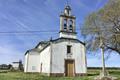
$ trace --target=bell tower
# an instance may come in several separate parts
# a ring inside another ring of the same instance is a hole
[[[75,31],[76,28],[75,23],[76,17],[72,15],[71,11],[71,7],[68,5],[66,5],[66,6],[63,13],[60,15],[60,38],[71,38],[76,39],[76,29]]]

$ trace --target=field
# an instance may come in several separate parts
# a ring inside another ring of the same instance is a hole
[[[42,75],[41,75],[37,73],[33,74],[34,73],[28,73],[26,74],[22,72],[4,72],[6,71],[0,72],[0,80],[93,80],[95,76],[99,75],[100,70],[98,69],[89,69],[88,72],[88,76],[80,77],[49,77]],[[118,70],[114,69],[110,69],[109,71],[110,75],[112,75],[119,78],[117,79],[120,80],[120,68],[119,70],[117,69]]]

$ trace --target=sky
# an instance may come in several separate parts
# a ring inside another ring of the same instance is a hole
[[[59,16],[60,14],[64,9],[67,0],[0,0],[0,64],[9,64],[15,61],[23,60],[24,63],[24,55],[26,51],[35,47],[39,42],[44,40],[48,40],[52,37],[54,39],[58,38],[59,36]],[[73,13],[76,17],[76,27],[78,28],[82,27],[85,21],[86,16],[90,14],[92,12],[98,10],[104,6],[107,2],[107,0],[68,0],[70,5],[72,9],[72,15]],[[87,62],[88,66],[92,67],[93,66],[101,66],[101,57],[100,52],[98,55],[92,54],[87,54]],[[120,63],[119,65],[120,60],[120,56],[116,54],[112,54],[114,55],[110,55],[110,58],[106,60],[106,65],[112,67],[120,67]],[[16,32],[18,31],[47,31],[45,32],[24,33],[1,33],[4,32]],[[81,35],[79,30],[77,30],[77,37],[82,41],[84,41],[84,39]],[[51,32],[46,32],[49,31]]]

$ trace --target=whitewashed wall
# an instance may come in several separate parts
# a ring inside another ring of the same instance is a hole
[[[64,46],[65,43],[63,41],[62,43],[54,44],[52,44],[52,68],[51,73],[64,73],[64,62],[65,54],[63,54],[67,51],[66,50]]]
[[[75,72],[78,73],[87,73],[86,61],[85,46],[83,44],[79,43],[64,41],[63,42],[55,43],[54,43],[51,45],[50,45],[40,53],[39,53],[32,51],[25,55],[25,66],[24,71],[27,72],[35,72],[50,73],[64,73],[65,71],[65,66],[64,62],[65,64],[65,59],[74,59],[75,61]],[[68,57],[67,52],[67,45],[71,45],[72,47],[72,54],[74,54],[70,57]],[[50,61],[52,58],[52,62],[50,65]],[[41,69],[41,62],[42,64],[42,72]],[[36,69],[32,69],[33,66]],[[52,47],[52,50],[51,49]],[[51,53],[52,52],[52,55]]]
[[[19,68],[19,62],[17,63],[13,63],[12,65],[15,70],[18,70]]]
[[[78,73],[86,73],[86,66],[85,61],[86,63],[85,58],[84,46],[80,43],[69,42],[65,41],[66,42],[61,42],[56,44],[52,44],[52,49],[53,47],[52,54],[52,73],[64,73],[65,71],[64,67],[65,67],[64,61],[65,59],[69,59],[69,58],[67,55],[67,45],[72,45],[72,54],[73,54],[71,58],[70,59],[74,59],[75,61],[75,72]]]
[[[30,51],[25,57],[25,72],[40,72],[40,54],[38,52],[34,51]]]
[[[50,51],[51,49],[49,45],[47,48],[40,53],[40,69],[41,67],[41,62],[42,64],[42,71],[40,72],[45,73],[50,73]]]
[[[76,39],[77,38],[76,34],[73,34],[61,32],[60,35],[60,39],[62,37],[67,38],[71,38]]]
[[[28,51],[27,54],[25,56],[24,68],[24,72],[27,72],[27,70],[28,64],[27,66],[28,60],[27,61],[28,57]]]
[[[80,44],[75,44],[74,48],[75,52],[74,54],[76,67],[75,66],[76,72],[77,73],[87,73],[86,60],[86,56],[85,49],[84,45]]]

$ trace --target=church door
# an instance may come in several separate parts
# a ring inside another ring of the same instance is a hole
[[[74,76],[74,60],[65,60],[65,76],[72,77]]]

